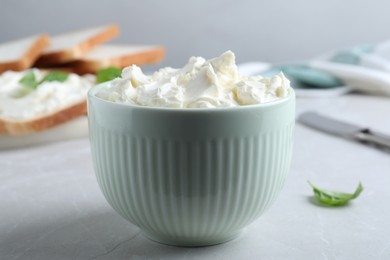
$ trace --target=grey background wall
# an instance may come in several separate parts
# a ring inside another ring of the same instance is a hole
[[[238,62],[251,61],[263,61],[274,62],[306,59],[328,50],[364,43],[371,43],[390,38],[390,2],[385,0],[377,1],[349,0],[324,0],[320,1],[306,0],[283,1],[279,0],[202,0],[192,1],[168,0],[164,1],[158,0],[60,0],[0,0],[0,42],[14,39],[41,32],[58,33],[81,28],[115,22],[121,26],[122,34],[114,41],[120,43],[147,44],[161,44],[167,47],[167,56],[162,65],[181,66],[189,56],[196,55],[211,57],[229,49],[236,52]]]

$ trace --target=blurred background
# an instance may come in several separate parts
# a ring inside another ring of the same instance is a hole
[[[390,36],[388,32],[390,2],[385,0],[371,1],[353,0],[341,1],[334,0],[320,1],[299,0],[289,1],[239,0],[182,1],[176,0],[165,1],[151,0],[142,1],[126,0],[73,0],[61,1],[41,0],[37,1],[23,0],[0,0],[0,42],[8,41],[43,32],[51,34],[66,32],[115,22],[119,24],[122,34],[112,42],[138,44],[160,44],[166,46],[167,56],[159,66],[181,67],[190,56],[197,55],[208,58],[218,55],[229,48],[236,53],[238,63],[250,61],[259,61],[274,62],[303,60],[311,58],[329,50],[342,48],[364,43],[375,43],[383,40]]]

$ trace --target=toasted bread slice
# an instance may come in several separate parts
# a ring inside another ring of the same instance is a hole
[[[110,66],[114,66],[122,69],[123,68],[133,64],[140,65],[156,63],[162,60],[165,54],[164,48],[159,46],[125,45],[118,45],[109,44],[105,45],[99,46],[78,60],[67,65],[73,67],[75,72],[80,74],[91,73],[95,73],[102,68]]]
[[[82,116],[68,122],[46,130],[42,132],[39,132],[21,136],[0,135],[0,151],[6,149],[10,149],[23,148],[27,146],[37,145],[80,138],[88,137],[88,121],[87,116]]]
[[[48,47],[49,43],[49,38],[47,34],[41,34],[22,39],[0,44],[0,73],[9,70],[19,71],[24,70],[30,67],[47,47]]]
[[[0,85],[4,87],[0,89],[0,135],[23,135],[42,131],[57,126],[86,114],[87,110],[86,104],[87,92],[95,83],[95,78],[93,75],[83,76],[79,76],[75,74],[69,74],[65,80],[53,80],[42,81],[48,73],[47,71],[32,69],[27,71],[19,72],[8,71],[0,75]],[[21,80],[26,78],[32,71],[37,82],[41,82],[36,86],[22,85]]]
[[[113,38],[119,34],[119,27],[115,24],[113,25],[105,26],[87,29],[63,34],[58,35],[51,38],[51,44],[49,48],[44,52],[38,60],[35,65],[39,67],[40,66],[54,65],[66,63],[81,58],[84,54],[88,52],[95,47]]]
[[[86,99],[85,100],[49,114],[37,118],[26,120],[18,120],[8,119],[0,117],[0,134],[13,135],[22,135],[39,132],[49,129],[53,127],[58,126],[73,119],[77,118],[86,114],[87,110]]]

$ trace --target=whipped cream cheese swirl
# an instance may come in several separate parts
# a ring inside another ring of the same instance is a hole
[[[281,73],[270,78],[264,78],[260,76],[243,76],[239,75],[235,61],[235,56],[233,52],[227,51],[220,56],[209,60],[199,57],[191,57],[186,65],[180,69],[176,69],[168,67],[161,69],[150,76],[145,75],[139,67],[134,65],[123,69],[121,77],[110,82],[106,87],[101,89],[96,95],[101,98],[114,102],[136,104],[144,106],[184,108],[205,108],[230,107],[263,103],[269,102],[287,97],[290,91],[290,81]]]

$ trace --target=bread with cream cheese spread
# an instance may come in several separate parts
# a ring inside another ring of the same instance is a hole
[[[125,45],[101,44],[117,36],[120,28],[114,24],[72,32],[50,37],[46,34],[35,36],[5,44],[0,44],[0,136],[25,136],[46,131],[86,115],[87,111],[86,103],[87,95],[86,90],[76,101],[56,106],[51,105],[59,98],[47,93],[57,90],[49,84],[57,84],[58,89],[62,88],[61,82],[43,84],[44,86],[34,86],[30,89],[22,86],[20,81],[22,76],[32,72],[37,76],[37,84],[48,71],[60,71],[68,73],[74,79],[80,79],[89,78],[89,81],[81,84],[80,88],[86,87],[91,88],[95,83],[95,78],[92,74],[103,68],[112,66],[120,69],[133,64],[140,65],[159,62],[164,56],[164,48],[159,46],[138,45]],[[23,107],[28,115],[15,115]],[[30,100],[34,95],[41,95],[43,99]],[[29,113],[41,108],[46,111],[38,113]],[[64,98],[72,97],[73,93],[67,93]],[[2,77],[9,77],[3,81]],[[29,70],[32,66],[37,68]],[[9,86],[10,82],[15,85]],[[6,52],[11,50],[11,54]]]
[[[54,79],[44,81],[45,77],[50,74],[50,72],[34,69],[26,71],[18,72],[9,71],[0,75],[0,134],[13,135],[23,135],[42,131],[59,125],[86,114],[87,110],[86,105],[87,91],[95,85],[95,77],[92,75],[81,76],[72,73],[70,74],[63,73],[59,75],[65,77],[61,81]],[[24,83],[23,79],[33,75],[36,84],[32,84],[30,79]]]

